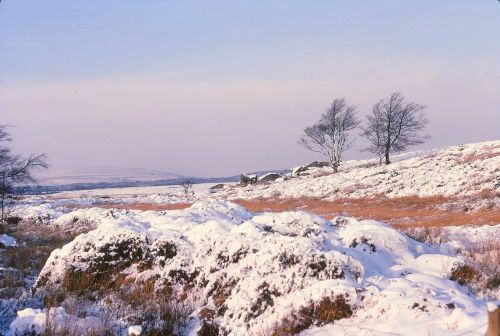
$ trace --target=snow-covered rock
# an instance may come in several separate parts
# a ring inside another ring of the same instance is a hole
[[[266,174],[265,174],[259,177],[258,180],[260,182],[267,182],[274,181],[282,177],[282,175],[277,173],[271,172]]]
[[[0,234],[0,247],[12,247],[16,246],[16,239],[6,234]]]

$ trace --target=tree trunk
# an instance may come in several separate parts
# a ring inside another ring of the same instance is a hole
[[[3,193],[2,195],[0,203],[1,201],[1,217],[0,221],[3,222],[4,218],[4,200],[5,196]]]
[[[390,160],[389,151],[386,151],[385,154],[385,164],[387,165],[391,163]]]
[[[333,164],[332,166],[333,172],[334,174],[338,173],[338,164]]]
[[[489,311],[488,312],[488,323],[487,336],[496,336],[500,334],[500,308],[497,307],[495,310]]]

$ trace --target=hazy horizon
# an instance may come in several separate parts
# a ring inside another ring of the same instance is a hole
[[[46,152],[52,171],[103,166],[142,168],[201,177],[233,175],[240,172],[287,168],[309,161],[323,159],[296,144],[304,128],[314,123],[335,97],[345,97],[348,103],[358,106],[360,118],[368,113],[375,102],[395,91],[402,91],[408,99],[427,106],[430,140],[424,145],[409,150],[436,148],[457,144],[499,139],[500,116],[500,2],[491,0],[477,1],[406,2],[382,1],[362,4],[342,1],[318,1],[305,6],[299,1],[238,3],[229,1],[195,2],[88,1],[76,3],[59,0],[41,2],[4,0],[0,4],[0,29],[3,33],[0,43],[0,124],[11,124],[15,150],[24,154]],[[360,138],[344,159],[370,157],[360,151],[364,142]]]

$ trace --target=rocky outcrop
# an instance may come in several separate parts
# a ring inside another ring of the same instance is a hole
[[[302,165],[294,168],[293,170],[292,168],[292,175],[295,176],[299,175],[301,173],[306,171],[311,168],[319,168],[328,167],[329,165],[329,163],[327,162],[323,162],[315,161],[306,165]]]
[[[249,184],[256,184],[258,179],[257,180],[257,175],[253,174],[247,175],[242,173],[240,176],[240,184],[241,186],[245,186]]]

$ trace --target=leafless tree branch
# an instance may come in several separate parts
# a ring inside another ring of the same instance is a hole
[[[5,125],[0,125],[0,196],[1,220],[4,219],[6,199],[13,196],[16,191],[16,187],[35,182],[35,179],[33,175],[34,170],[40,168],[47,168],[46,157],[44,154],[38,155],[32,155],[25,158],[19,155],[13,154],[11,148],[5,144],[12,141]]]
[[[328,110],[323,114],[318,122],[312,126],[308,127],[304,129],[304,134],[298,142],[307,149],[321,154],[325,156],[333,169],[334,173],[338,172],[338,168],[341,162],[342,154],[351,147],[352,143],[348,135],[349,131],[355,128],[359,125],[356,114],[356,107],[347,105],[344,98],[336,98],[333,102]]]
[[[422,134],[428,123],[423,111],[425,107],[414,102],[407,103],[402,93],[396,91],[387,98],[381,100],[373,106],[371,115],[367,115],[367,122],[361,135],[367,139],[369,143],[368,147],[363,149],[369,152],[378,155],[381,163],[384,157],[386,164],[390,164],[390,154],[396,152],[401,152],[411,146],[423,143],[430,137]]]

